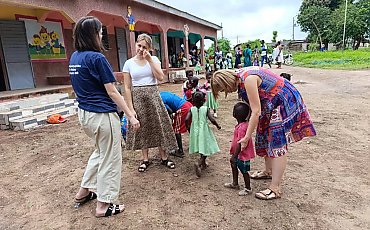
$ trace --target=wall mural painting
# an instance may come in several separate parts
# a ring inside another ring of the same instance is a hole
[[[40,23],[34,19],[23,18],[19,18],[19,20],[23,20],[25,23],[28,45],[29,53],[31,57],[31,60],[56,60],[61,59],[65,60],[67,58],[66,53],[64,42],[63,33],[61,22],[47,21]]]

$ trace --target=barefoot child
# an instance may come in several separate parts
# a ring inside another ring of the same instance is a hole
[[[204,93],[198,91],[193,94],[193,106],[187,116],[185,122],[186,126],[189,131],[190,128],[189,149],[189,153],[191,154],[195,153],[200,154],[199,162],[195,164],[196,175],[199,177],[201,176],[201,171],[207,167],[206,160],[207,157],[216,153],[220,151],[215,137],[207,122],[207,117],[218,129],[222,129],[211,114],[208,108],[204,105],[205,99]],[[189,124],[192,119],[191,126]]]
[[[206,102],[206,106],[210,109],[212,109],[214,113],[213,114],[214,117],[217,118],[217,111],[216,111],[219,105],[217,101],[215,99],[212,93],[211,87],[210,82],[211,84],[211,78],[213,74],[212,72],[208,72],[207,74],[206,72],[206,81],[202,87],[206,92],[207,97]]]
[[[185,101],[186,99],[187,101],[186,92],[189,88],[189,87],[191,84],[190,82],[193,77],[193,72],[192,70],[188,70],[185,72],[187,80],[183,83],[182,90]]]
[[[187,87],[188,88],[184,89],[185,93],[185,100],[191,103],[193,103],[192,100],[193,99],[192,97],[193,93],[200,90],[199,83],[199,79],[195,77],[192,77],[187,83]]]
[[[237,120],[238,124],[235,126],[233,139],[231,144],[230,153],[231,155],[230,162],[232,170],[233,179],[233,183],[225,183],[225,187],[233,189],[239,189],[238,176],[238,168],[243,176],[245,184],[245,188],[238,192],[242,196],[250,194],[252,190],[250,184],[250,178],[249,174],[250,168],[250,159],[254,158],[255,154],[253,143],[251,138],[245,149],[241,150],[241,145],[237,142],[244,137],[247,131],[248,124],[248,120],[250,115],[250,109],[249,105],[243,102],[239,102],[234,106],[233,113],[233,117]]]

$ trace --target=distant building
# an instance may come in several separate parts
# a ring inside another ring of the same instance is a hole
[[[309,43],[305,40],[293,40],[291,41],[286,41],[286,45],[285,45],[289,50],[294,51],[307,51],[308,49],[308,45]]]
[[[88,15],[97,17],[103,24],[103,43],[107,50],[104,54],[112,66],[114,71],[121,71],[124,62],[135,54],[135,39],[141,33],[147,33],[152,37],[154,45],[153,55],[157,56],[161,61],[164,72],[169,73],[171,58],[182,52],[184,57],[188,57],[189,51],[200,40],[200,50],[201,64],[204,65],[204,39],[210,39],[217,44],[217,33],[222,27],[211,22],[153,0],[112,0],[108,1],[94,0],[87,1],[81,0],[66,1],[54,0],[8,0],[0,2],[0,45],[2,52],[0,52],[0,91],[4,91],[40,87],[57,84],[70,84],[68,68],[69,58],[74,50],[72,36],[74,24],[82,17]],[[181,69],[187,66],[185,62]]]

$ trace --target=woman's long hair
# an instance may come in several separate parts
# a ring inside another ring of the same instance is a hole
[[[215,72],[211,80],[211,86],[212,92],[216,100],[218,98],[219,94],[219,92],[225,92],[226,97],[228,92],[229,93],[237,91],[238,80],[237,73],[233,70],[226,69],[222,69]]]
[[[104,50],[103,45],[101,39],[99,39],[99,35],[100,31],[102,28],[102,23],[95,17],[91,16],[87,16],[82,18],[76,23],[73,34],[74,42],[74,46],[77,51],[95,51],[100,52]]]

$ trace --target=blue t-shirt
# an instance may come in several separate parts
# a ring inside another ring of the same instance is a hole
[[[176,112],[178,110],[185,104],[186,100],[185,100],[177,95],[173,93],[169,92],[160,92],[160,97],[161,95],[162,100],[166,107],[166,109],[170,108],[173,112]]]
[[[103,84],[115,82],[115,78],[111,67],[104,55],[98,52],[90,51],[85,51],[81,52],[75,51],[70,58],[69,71],[73,88],[77,96],[77,100],[79,104],[79,108],[91,112],[100,113],[117,112],[117,106],[109,96]]]

